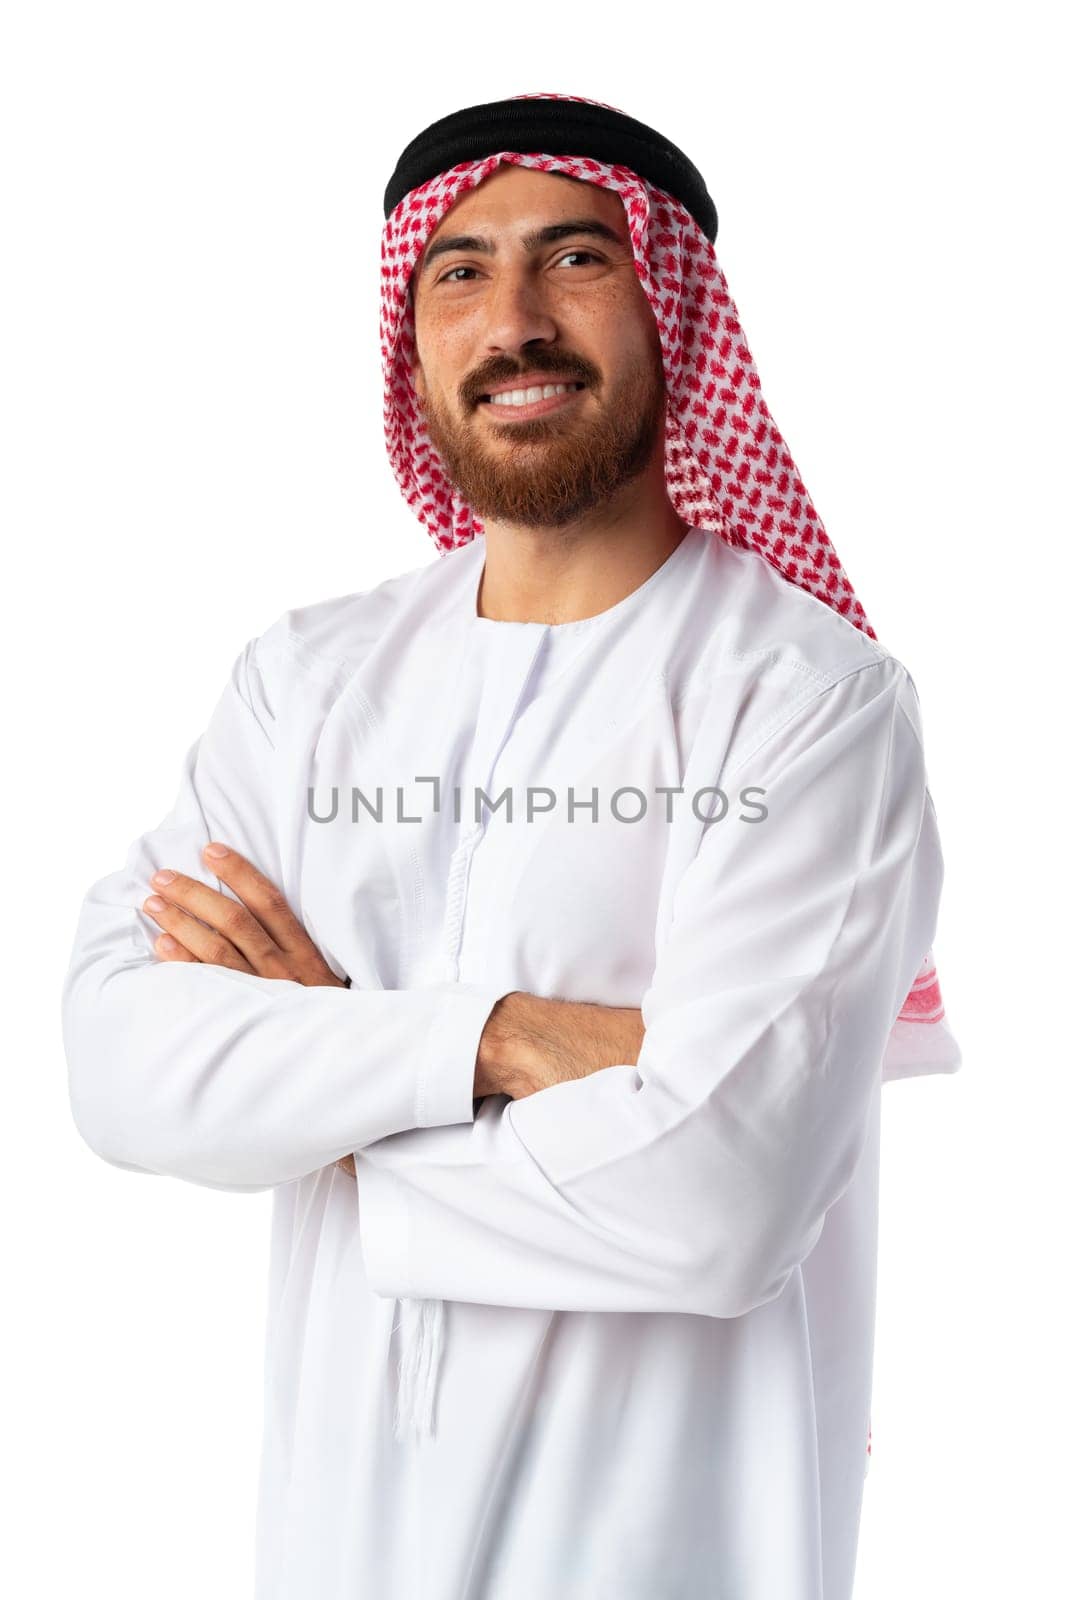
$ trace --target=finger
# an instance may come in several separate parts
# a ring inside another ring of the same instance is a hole
[[[181,962],[197,964],[197,958],[168,933],[161,933],[154,942],[154,948],[160,959],[172,962]]]
[[[302,924],[293,912],[282,889],[238,852],[219,842],[212,842],[203,850],[203,858],[210,871],[229,887],[249,909],[278,948],[286,953],[306,955],[308,947],[315,949]]]
[[[191,957],[204,963],[249,972],[254,970],[241,952],[223,935],[211,926],[206,926],[178,905],[156,893],[145,899],[142,909],[187,951]]]
[[[253,971],[264,976],[289,977],[289,966],[274,940],[245,905],[194,877],[162,868],[150,879],[157,893],[219,934],[243,956]]]
[[[247,906],[282,956],[282,962],[257,968],[269,976],[287,976],[306,985],[340,985],[341,981],[332,971],[289,904],[281,888],[259,870],[244,856],[219,842],[211,842],[202,852],[205,863]]]

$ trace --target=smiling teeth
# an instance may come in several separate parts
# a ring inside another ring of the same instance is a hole
[[[522,406],[532,404],[554,395],[578,390],[582,385],[575,383],[533,387],[523,390],[507,391],[489,396],[490,403],[496,405],[513,405]]]

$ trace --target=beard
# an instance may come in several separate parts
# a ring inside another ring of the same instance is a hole
[[[525,527],[559,528],[602,508],[646,469],[659,442],[667,394],[659,351],[656,360],[630,367],[609,406],[599,405],[592,393],[545,416],[524,421],[495,423],[491,416],[471,415],[469,420],[458,420],[427,396],[421,407],[426,429],[453,486],[479,518]],[[478,413],[489,409],[479,402]]]

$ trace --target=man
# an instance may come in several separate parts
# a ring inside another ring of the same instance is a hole
[[[663,136],[599,102],[538,94],[467,109],[432,125],[403,152],[386,195],[382,319],[387,448],[400,485],[443,557],[365,591],[287,612],[242,650],[209,726],[187,755],[176,806],[85,899],[63,1001],[73,1114],[86,1141],[110,1163],[232,1190],[273,1189],[274,1212],[257,1571],[257,1600],[698,1600],[843,1600],[850,1594],[869,1434],[881,1081],[955,1066],[930,957],[943,871],[912,680],[871,631],[767,411],[712,249],[718,219],[697,171]]]

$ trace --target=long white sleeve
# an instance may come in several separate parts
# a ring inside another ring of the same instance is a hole
[[[934,932],[943,872],[935,815],[927,792],[917,698],[903,666],[886,656],[819,690],[730,775],[730,794],[760,784],[769,815],[757,824],[710,825],[675,894],[672,925],[641,1008],[647,1031],[637,1059],[514,1101],[491,1096],[471,1126],[410,1131],[375,1142],[357,1156],[362,1246],[369,1284],[378,1294],[554,1309],[693,1312],[720,1317],[738,1316],[776,1296],[818,1240],[828,1208],[845,1191],[859,1159],[888,1034]]]
[[[273,807],[277,783],[274,700],[284,685],[268,690],[257,639],[242,650],[207,728],[185,756],[176,802],[160,825],[132,843],[124,866],[93,885],[83,903],[62,995],[62,1020],[73,1121],[90,1148],[113,1165],[225,1189],[258,1190],[300,1177],[394,1131],[473,1120],[473,1079],[480,1032],[501,991],[459,982],[408,990],[311,987],[212,965],[162,961],[152,946],[161,930],[141,908],[153,871],[165,865],[232,894],[207,871],[199,852],[213,838],[228,843],[279,885],[283,876]],[[264,638],[277,675],[301,670],[286,654],[277,623]]]

